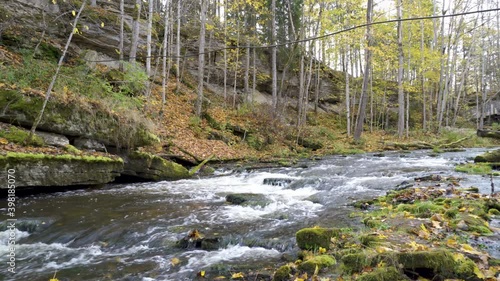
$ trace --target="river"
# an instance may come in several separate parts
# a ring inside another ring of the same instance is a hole
[[[303,163],[302,168],[279,168],[251,170],[225,168],[218,170],[214,176],[202,178],[169,182],[126,184],[112,184],[99,189],[87,189],[26,196],[17,199],[16,214],[17,223],[16,274],[6,272],[8,230],[4,227],[0,233],[0,265],[6,268],[0,271],[0,280],[49,280],[56,273],[58,280],[194,280],[200,271],[205,271],[207,279],[240,271],[266,272],[265,268],[282,263],[287,259],[292,259],[295,252],[295,232],[304,227],[318,225],[326,227],[359,227],[360,223],[348,215],[353,209],[347,205],[357,199],[381,195],[404,181],[431,174],[462,177],[462,186],[478,186],[483,193],[490,193],[490,178],[454,173],[455,164],[469,161],[486,149],[469,149],[463,152],[452,152],[431,156],[431,151],[389,152],[379,155],[369,154],[346,156],[331,156],[318,161]],[[221,237],[219,250],[207,251],[195,248],[183,249],[176,247],[175,243],[194,229],[207,236]],[[230,193],[262,193],[270,203],[264,206],[240,206],[227,204],[224,197]],[[291,178],[291,183],[284,186],[263,185],[264,178]]]

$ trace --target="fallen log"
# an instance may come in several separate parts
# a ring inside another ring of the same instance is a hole
[[[443,143],[442,144],[443,140],[431,143],[420,141],[408,143],[390,142],[383,142],[384,146],[385,146],[402,149],[404,150],[415,149],[433,149],[435,148],[440,149],[451,148],[455,147],[462,142],[472,137],[474,135],[470,135],[452,142],[447,143]]]
[[[477,136],[481,137],[485,137],[492,138],[500,139],[500,131],[488,130],[484,130],[478,129],[477,132]]]

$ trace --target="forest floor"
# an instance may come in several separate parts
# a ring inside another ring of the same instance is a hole
[[[257,162],[276,162],[284,165],[293,163],[296,159],[335,154],[347,154],[402,149],[429,148],[439,152],[449,148],[488,146],[495,146],[499,143],[492,139],[477,137],[474,129],[444,129],[438,134],[415,130],[411,130],[408,137],[399,139],[394,132],[388,132],[375,127],[372,131],[367,125],[360,141],[356,142],[347,134],[345,117],[332,113],[320,113],[308,112],[306,125],[298,127],[294,125],[296,120],[296,112],[292,109],[285,110],[277,117],[273,117],[273,112],[269,105],[263,104],[234,103],[230,98],[224,100],[222,94],[205,90],[204,113],[201,119],[194,114],[194,107],[196,96],[194,78],[186,74],[177,92],[175,79],[172,74],[169,81],[166,96],[166,104],[162,105],[160,80],[152,84],[151,95],[141,95],[136,92],[124,93],[123,89],[113,84],[112,70],[100,65],[92,70],[77,60],[64,64],[52,95],[64,98],[73,97],[72,102],[83,101],[87,104],[101,104],[100,108],[105,108],[119,117],[138,116],[133,118],[151,120],[153,131],[161,140],[157,145],[140,148],[146,151],[171,155],[195,164],[211,157],[212,161],[234,161],[241,160]],[[0,66],[0,86],[23,91],[36,92],[43,95],[54,72],[57,63],[54,59],[36,58],[30,50],[13,51],[4,47],[0,47],[0,56],[5,61]],[[24,147],[22,152],[29,152],[31,147]],[[132,80],[138,77],[127,77]],[[3,144],[6,139],[0,139]]]

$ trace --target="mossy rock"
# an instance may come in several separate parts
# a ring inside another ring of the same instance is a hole
[[[152,124],[148,119],[137,117],[141,114],[119,114],[110,110],[106,105],[93,101],[90,102],[83,99],[76,99],[69,102],[62,100],[54,93],[47,105],[42,119],[38,126],[39,129],[45,131],[73,137],[82,137],[96,140],[104,144],[124,148],[139,147],[154,144],[159,142],[159,138],[151,132]],[[43,97],[35,94],[27,93],[22,93],[16,90],[0,88],[0,108],[4,108],[4,114],[0,117],[0,121],[8,123],[13,123],[28,127],[32,126],[39,113],[44,101]]]
[[[284,266],[279,267],[274,274],[272,281],[286,281],[290,279],[291,269],[288,265],[284,265]]]
[[[340,231],[339,229],[329,228],[305,228],[300,230],[296,234],[296,238],[297,244],[300,249],[313,250],[319,249],[321,247],[326,249],[330,249],[331,238],[339,235]]]
[[[155,155],[148,153],[135,151],[127,155],[123,155],[125,162],[124,170],[121,174],[131,176],[153,181],[172,180],[184,179],[190,177],[189,172],[185,167],[177,163],[167,160]]]
[[[349,254],[345,255],[341,258],[342,266],[342,271],[348,273],[346,274],[351,274],[357,272],[361,272],[363,268],[369,265],[370,265],[370,260],[366,254],[364,253],[352,253],[354,254]]]
[[[473,232],[477,232],[481,234],[487,234],[485,235],[491,234],[493,233],[491,229],[488,226],[485,220],[477,216],[468,214],[466,214],[459,216],[462,218],[469,228],[469,231]]]
[[[356,280],[361,281],[395,281],[410,280],[407,276],[401,273],[396,267],[391,266],[389,267],[380,267],[376,268],[371,272],[360,275]]]
[[[437,275],[443,278],[454,278],[455,262],[453,256],[449,251],[443,250],[439,250],[435,251],[423,251],[400,253],[399,256],[399,262],[404,270],[409,272],[416,273],[424,277],[433,279]]]
[[[485,163],[483,162],[492,163],[500,163],[500,149],[499,149],[479,155],[474,158],[474,162],[477,163]]]
[[[330,255],[319,255],[301,263],[298,267],[299,271],[305,272],[312,275],[315,271],[317,266],[319,271],[320,270],[324,268],[326,268],[336,264],[336,261],[334,257]]]

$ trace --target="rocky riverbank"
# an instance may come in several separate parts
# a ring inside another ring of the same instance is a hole
[[[500,265],[497,246],[500,236],[498,225],[500,211],[500,202],[498,194],[489,195],[479,194],[473,189],[465,190],[459,188],[458,180],[452,178],[440,180],[428,185],[419,184],[400,191],[394,191],[376,199],[354,203],[360,209],[352,213],[353,219],[362,221],[365,227],[358,229],[345,228],[337,229],[315,227],[299,230],[296,235],[297,244],[300,249],[296,261],[281,266],[274,273],[273,281],[300,280],[361,280],[365,281],[394,280],[498,280]]]

